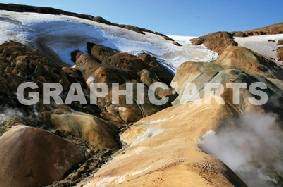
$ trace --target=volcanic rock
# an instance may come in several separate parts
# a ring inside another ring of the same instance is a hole
[[[141,54],[137,57],[143,60],[147,67],[146,69],[152,72],[154,72],[158,78],[158,80],[168,85],[169,85],[173,78],[173,73],[168,70],[169,69],[164,68],[164,66],[156,60],[157,59],[153,57],[148,54]]]
[[[115,53],[112,49],[102,46],[96,45],[92,43],[87,43],[88,52],[100,61],[103,61],[104,59],[109,57],[115,54]]]
[[[101,149],[118,149],[118,141],[115,139],[118,134],[118,128],[113,125],[97,117],[81,113],[79,114],[63,114],[59,115],[53,114],[51,117],[52,122],[57,130],[67,132],[72,134],[76,137],[89,142],[92,145],[97,147]]]
[[[142,60],[135,56],[129,54],[123,53],[115,53],[114,55],[110,57],[103,60],[102,63],[103,65],[107,65],[113,67],[123,70],[127,72],[135,79],[137,79],[137,72],[141,71],[142,69],[146,69],[146,65],[145,64]]]
[[[224,89],[220,95],[223,99],[224,103],[234,107],[235,110],[244,113],[251,110],[260,111],[273,112],[282,117],[283,116],[282,109],[282,83],[283,85],[282,76],[282,69],[276,65],[273,61],[270,61],[259,55],[245,48],[235,47],[232,46],[227,48],[220,58],[215,61],[210,63],[197,62],[187,62],[179,66],[176,75],[172,81],[171,86],[176,90],[179,95],[172,105],[177,105],[187,103],[205,97],[204,90],[206,83],[215,83],[223,85]],[[268,97],[267,103],[259,106],[253,104],[252,106],[248,99],[255,96],[249,91],[249,86],[254,83],[259,83],[257,82],[263,83],[267,86],[264,90]],[[231,88],[227,88],[226,85],[233,83],[245,83],[248,87],[245,89],[240,89],[240,95],[238,104],[233,103],[233,93]],[[195,90],[198,92],[194,94],[191,92],[192,88],[186,87],[191,83],[195,85]],[[216,91],[213,95],[217,95]]]
[[[20,84],[28,82],[33,82],[40,88],[36,89],[25,89],[25,95],[29,91],[38,92],[41,97],[43,94],[43,83],[60,83],[63,87],[63,91],[61,95],[62,100],[65,100],[72,83],[80,83],[83,89],[84,94],[87,98],[89,94],[88,88],[80,72],[75,69],[67,67],[60,67],[49,60],[45,55],[22,44],[15,42],[7,42],[0,46],[0,79],[3,86],[0,92],[0,109],[4,106],[8,108],[19,108],[26,114],[31,116],[35,113],[40,113],[47,110],[49,111],[60,107],[52,102],[50,106],[43,105],[43,100],[39,98],[39,102],[37,106],[31,106],[23,105],[18,101],[16,93]],[[101,113],[96,105],[85,105],[83,106],[73,103],[68,106],[75,110],[81,110],[88,113],[95,114]]]
[[[1,186],[6,187],[14,186],[25,187],[37,187],[51,184],[55,181],[62,179],[65,174],[73,167],[78,165],[82,161],[84,160],[84,156],[76,146],[65,140],[44,130],[28,127],[18,126],[13,128],[0,137],[0,165],[1,163],[0,176]]]
[[[208,130],[215,129],[225,121],[238,113],[227,105],[220,105],[213,103],[210,105],[201,105],[190,103],[166,109],[151,116],[144,118],[125,131],[120,138],[126,143],[127,147],[120,153],[114,156],[113,160],[108,164],[101,168],[94,176],[78,185],[84,187],[89,187],[101,184],[108,186],[114,186],[118,185],[125,186],[130,186],[140,184],[147,186],[206,186],[237,186],[242,187],[247,186],[230,169],[217,159],[201,151],[198,146],[199,138],[205,134]]]
[[[221,65],[226,68],[233,69],[238,69],[254,75],[260,75],[266,77],[272,78],[283,79],[283,72],[282,68],[278,67],[274,62],[263,57],[263,56],[248,49],[243,47],[229,46],[218,59],[214,62],[213,63]]]
[[[196,38],[191,39],[192,44],[195,45],[200,45],[202,44],[209,49],[216,52],[220,54],[222,54],[227,47],[230,46],[237,46],[236,42],[233,39],[231,34],[227,32],[215,32],[217,33],[212,33],[207,35]]]
[[[108,87],[108,92],[106,97],[101,97],[97,98],[97,103],[102,111],[101,116],[119,127],[120,127],[122,123],[130,123],[135,122],[143,117],[150,115],[171,105],[168,103],[161,105],[157,105],[150,102],[149,95],[149,86],[153,83],[163,80],[169,83],[173,79],[172,74],[157,62],[155,58],[151,57],[150,55],[142,54],[137,57],[131,54],[121,53],[108,48],[90,43],[88,43],[88,49],[91,54],[80,54],[79,52],[75,52],[72,56],[76,56],[76,66],[75,68],[81,72],[88,86],[90,87],[91,83],[106,83]],[[119,103],[113,103],[113,90],[114,89],[114,94],[117,94],[119,90],[126,90],[128,82],[133,84],[133,103],[127,103],[127,96],[123,95],[118,96]],[[161,99],[168,95],[170,101],[172,101],[176,96],[173,90],[169,88],[165,90],[161,89],[156,89],[155,93],[153,93],[157,99]],[[138,95],[144,98],[144,104],[139,104],[138,99]],[[138,83],[144,83],[146,84],[141,86],[144,93],[138,90]],[[118,85],[113,88],[114,83]]]
[[[243,32],[234,32],[230,33],[234,36],[239,37],[244,37],[256,35],[272,35],[279,34],[283,33],[283,23],[278,23],[276,24],[275,24],[261,28],[256,29],[252,30],[248,30]]]

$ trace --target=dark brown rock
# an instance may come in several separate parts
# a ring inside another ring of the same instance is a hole
[[[215,32],[217,33],[212,33],[207,35],[196,38],[191,39],[192,44],[195,45],[200,45],[202,44],[209,49],[216,52],[220,54],[222,54],[225,49],[229,46],[235,46],[237,45],[235,41],[233,39],[231,34],[227,32]]]
[[[141,71],[142,69],[146,69],[146,65],[145,65],[144,61],[133,55],[125,53],[115,53],[115,54],[108,58],[107,58],[104,60],[102,62],[103,65],[107,65],[113,67],[123,70],[127,72],[136,79],[137,77],[137,72]]]
[[[88,52],[100,61],[102,61],[106,58],[111,56],[115,54],[115,53],[112,49],[102,46],[96,45],[92,43],[87,43]]]
[[[62,179],[65,173],[69,171],[73,167],[78,165],[84,158],[83,154],[80,152],[76,146],[61,138],[46,131],[29,127],[19,126],[10,130],[0,137],[0,164],[1,162],[0,176],[1,186],[6,187],[14,186],[25,187],[33,187],[49,185],[58,180]]]
[[[67,132],[72,134],[76,137],[88,141],[92,145],[97,147],[101,149],[118,149],[118,141],[115,139],[118,134],[118,128],[113,125],[97,117],[81,113],[78,114],[53,114],[51,117],[52,122],[58,130]]]
[[[111,49],[89,44],[91,55],[87,54],[80,55],[80,56],[76,61],[76,67],[82,74],[89,87],[91,83],[106,83],[108,86],[108,93],[106,97],[102,98],[97,98],[97,102],[102,111],[101,116],[117,126],[120,127],[122,123],[128,123],[135,122],[145,116],[151,115],[169,106],[169,104],[160,106],[150,103],[148,95],[148,88],[152,83],[160,81],[158,76],[158,75],[163,76],[166,82],[170,82],[172,78],[172,74],[157,62],[155,58],[153,58],[149,55],[141,55],[138,57],[129,54],[111,51]],[[119,83],[119,90],[126,90],[126,83],[134,83],[133,91],[134,101],[132,104],[127,104],[126,96],[123,95],[119,96],[119,104],[114,104],[112,101],[112,83]],[[136,83],[140,82],[144,82],[147,86],[144,86],[145,94],[145,104],[137,104],[137,95],[142,93],[137,93],[137,88]],[[159,95],[156,91],[156,96],[161,98],[168,95],[169,92],[165,92],[162,90]],[[100,59],[104,59],[100,64]],[[99,51],[103,51],[103,53],[99,53]],[[154,72],[160,73],[157,75]],[[169,76],[165,78],[166,74]]]
[[[48,128],[51,124],[47,114],[54,109],[60,108],[60,105],[56,105],[51,99],[51,105],[43,105],[42,94],[43,96],[43,83],[60,83],[63,87],[63,93],[60,95],[63,101],[65,100],[72,83],[78,83],[82,86],[85,97],[89,100],[89,91],[81,72],[76,69],[68,67],[61,67],[53,63],[44,55],[36,50],[33,50],[28,47],[16,42],[7,42],[0,46],[0,70],[0,79],[2,86],[0,90],[0,111],[1,107],[14,108],[20,109],[25,115],[24,117],[29,121],[29,125],[42,127],[42,123]],[[39,104],[31,106],[23,105],[18,101],[16,94],[19,85],[26,82],[32,82],[38,85],[39,89],[26,89],[24,93],[38,91],[40,96]],[[96,105],[79,105],[76,101],[66,107],[75,110],[79,110],[90,114],[99,115],[100,111]],[[38,116],[34,116],[36,112]]]
[[[256,35],[272,35],[279,34],[283,33],[283,23],[279,23],[275,24],[268,26],[251,30],[249,30],[241,32],[234,32],[230,33],[234,36],[239,37],[244,37]]]
[[[157,58],[152,57],[148,54],[141,54],[137,57],[144,61],[147,67],[146,69],[150,71],[156,75],[159,81],[160,81],[168,85],[169,85],[174,76],[172,72],[171,72],[162,65],[155,59]]]

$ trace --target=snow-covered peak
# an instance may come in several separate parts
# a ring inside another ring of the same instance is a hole
[[[189,41],[191,37],[171,36],[183,46],[175,46],[172,41],[166,40],[161,36],[151,33],[140,34],[129,30],[92,21],[64,15],[53,15],[33,13],[24,12],[24,13],[0,10],[0,45],[6,41],[17,41],[40,50],[54,59],[72,65],[70,53],[77,49],[87,53],[86,44],[87,42],[91,42],[108,47],[112,48],[119,51],[133,54],[148,53],[156,57],[174,70],[182,63],[186,61],[211,61],[217,58],[217,53],[213,52],[202,46],[194,46]]]

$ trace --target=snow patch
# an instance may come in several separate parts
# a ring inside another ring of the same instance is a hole
[[[181,47],[174,45],[172,41],[164,40],[164,37],[151,33],[146,33],[143,35],[126,29],[108,25],[88,20],[80,19],[75,17],[62,15],[51,15],[34,13],[6,11],[0,9],[0,22],[1,26],[0,31],[0,45],[6,41],[14,41],[22,43],[31,47],[37,48],[51,56],[56,60],[57,57],[63,62],[67,64],[74,65],[69,54],[75,50],[80,50],[85,53],[87,52],[86,43],[91,42],[108,47],[123,52],[134,54],[146,53],[150,54],[164,62],[164,65],[169,67],[175,71],[179,65],[186,61],[204,61],[209,62],[216,59],[218,57],[217,53],[213,52],[202,46],[193,46],[189,40],[194,37],[182,36],[170,36],[182,45]]]
[[[86,80],[87,85],[91,85],[90,84],[95,82],[95,77],[91,76],[87,79],[87,82]]]
[[[252,36],[241,38],[243,37],[234,37],[234,40],[237,42],[239,46],[244,47],[245,47],[266,57],[267,58],[269,58],[276,59],[277,49],[279,47],[277,44],[278,40],[283,40],[283,34],[278,34],[276,35],[266,35]],[[270,40],[275,40],[275,42],[270,42]]]

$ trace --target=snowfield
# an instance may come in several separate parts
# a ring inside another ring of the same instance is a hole
[[[204,61],[209,62],[217,58],[218,54],[209,50],[203,46],[193,46],[189,41],[192,37],[171,36],[183,46],[174,46],[172,41],[166,41],[161,36],[150,33],[144,35],[125,29],[91,21],[63,15],[50,15],[34,13],[21,13],[17,12],[0,10],[0,45],[6,41],[16,41],[40,50],[53,59],[66,64],[73,65],[70,54],[73,51],[77,49],[87,53],[86,44],[87,42],[91,42],[108,47],[112,48],[119,51],[133,54],[148,53],[156,57],[169,68],[174,71],[181,64],[186,61]]]
[[[235,37],[234,39],[238,44],[240,46],[248,48],[255,52],[256,52],[266,57],[267,58],[271,58],[275,60],[276,59],[277,49],[279,47],[283,47],[283,46],[277,45],[278,40],[283,40],[283,34],[278,34],[276,35],[267,35],[251,36],[243,38],[239,37]]]
[[[0,10],[0,45],[7,41],[16,41],[37,49],[44,53],[56,62],[67,64],[71,66],[75,64],[71,60],[70,53],[75,50],[79,50],[85,53],[87,52],[86,43],[90,42],[112,48],[118,51],[124,52],[136,55],[142,53],[148,53],[155,57],[164,65],[169,69],[175,72],[179,65],[186,61],[199,61],[210,62],[218,58],[218,54],[208,49],[204,45],[196,46],[191,44],[190,39],[195,37],[189,36],[184,36],[168,35],[183,46],[175,46],[172,41],[167,41],[161,36],[150,33],[141,34],[125,29],[75,17],[62,15],[52,15],[23,12],[24,13]],[[239,44],[261,54],[266,57],[275,59],[277,47],[276,44],[279,39],[283,39],[283,34],[275,35],[254,36],[243,38],[234,37],[235,41]],[[268,42],[268,40],[274,40],[277,42]]]

